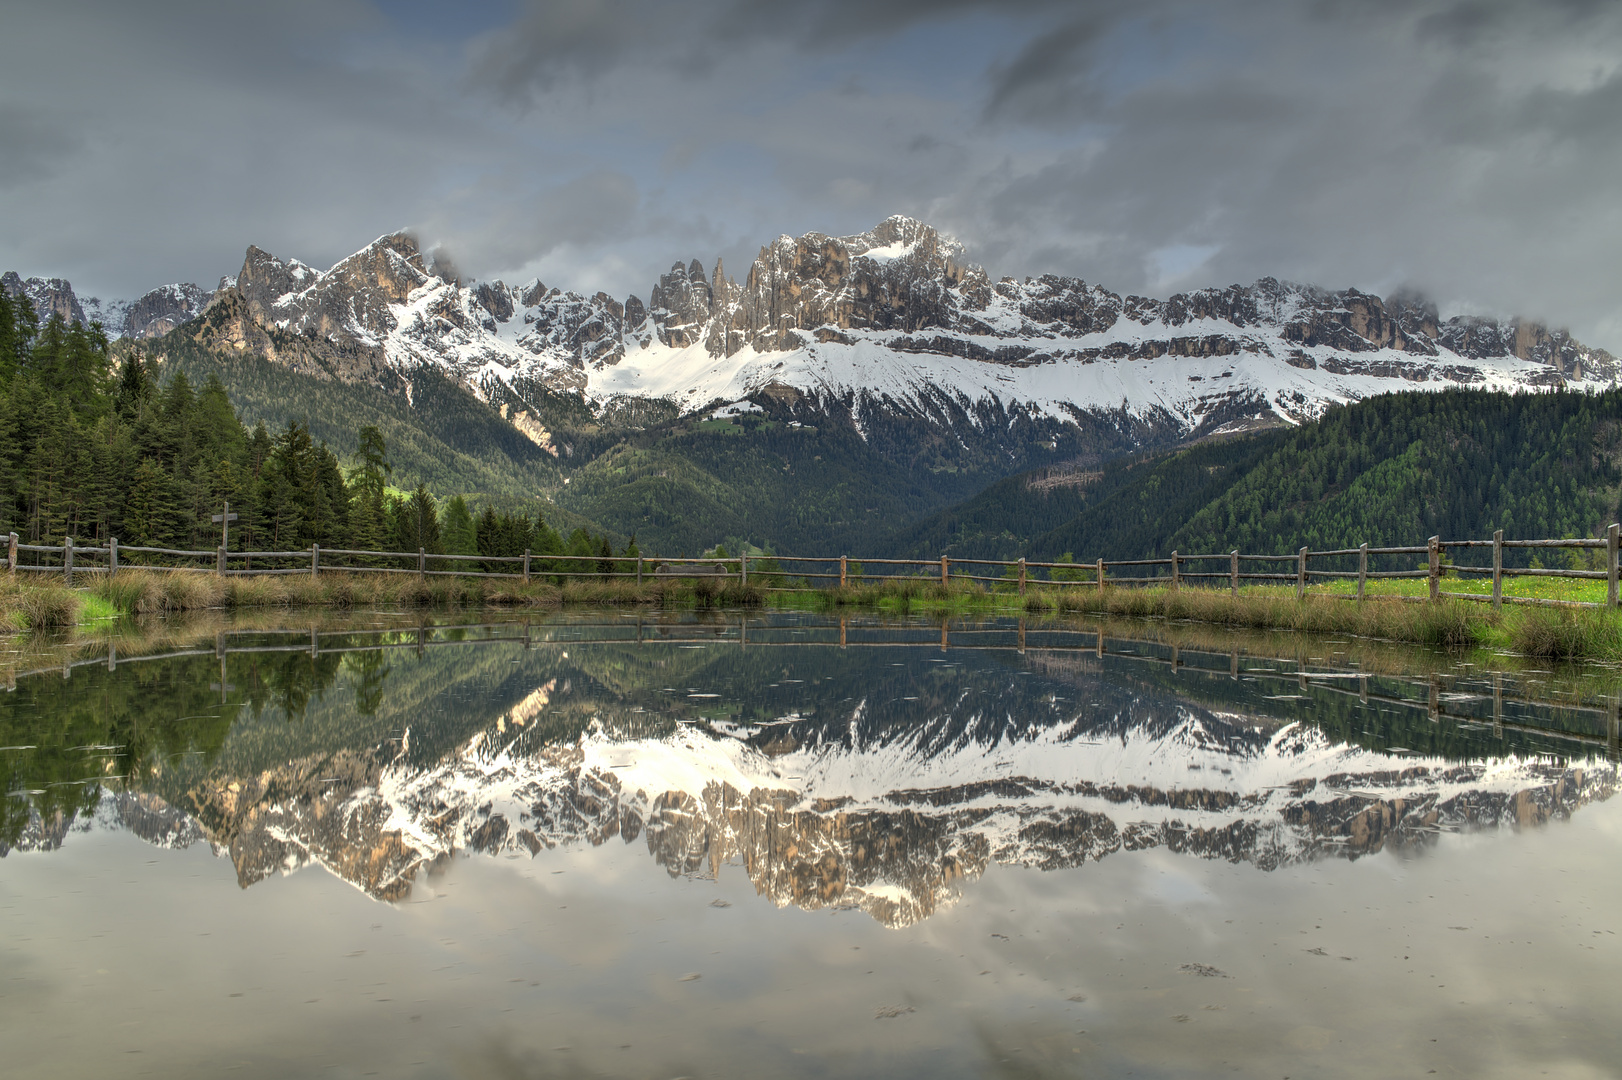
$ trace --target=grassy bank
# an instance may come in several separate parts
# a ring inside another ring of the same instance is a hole
[[[550,608],[568,604],[618,604],[675,607],[747,607],[763,605],[766,595],[761,588],[718,579],[661,580],[646,582],[572,581],[561,587],[539,581],[527,583],[503,579],[331,573],[316,576],[226,577],[199,573],[129,570],[73,590],[54,580],[5,579],[0,586],[0,631],[56,630],[95,620],[130,615],[155,615],[211,609],[239,610],[314,607],[352,608],[513,607]]]
[[[318,576],[218,577],[209,574],[132,570],[71,590],[56,581],[5,579],[0,586],[0,631],[53,630],[105,618],[215,609],[236,610],[319,607],[426,608],[508,607],[551,608],[573,604],[678,607],[772,607],[825,611],[851,609],[960,616],[1027,613],[1186,620],[1225,627],[1345,635],[1450,647],[1485,646],[1553,660],[1622,660],[1622,614],[1607,610],[1515,606],[1496,612],[1482,604],[1450,599],[1434,605],[1407,603],[1399,596],[1374,596],[1360,604],[1319,591],[1297,601],[1291,588],[1248,587],[1235,596],[1224,590],[1034,586],[1022,597],[1012,588],[989,589],[978,583],[893,580],[818,591],[781,591],[719,579],[664,579],[645,582],[575,581],[561,586],[498,579],[331,573]]]
[[[1378,595],[1360,604],[1328,592],[1315,592],[1298,601],[1291,587],[1251,587],[1234,596],[1225,590],[1108,587],[1101,592],[1095,586],[1031,587],[1023,598],[1012,589],[989,590],[976,584],[901,580],[857,585],[810,594],[773,593],[772,604],[824,610],[855,608],[901,613],[917,611],[950,615],[1029,613],[1186,620],[1236,628],[1355,636],[1448,647],[1484,646],[1552,660],[1622,660],[1622,613],[1605,610],[1514,606],[1496,612],[1484,604],[1458,600],[1417,604],[1404,601],[1405,593]]]

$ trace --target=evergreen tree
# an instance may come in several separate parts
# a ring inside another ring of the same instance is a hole
[[[153,394],[151,375],[140,351],[136,349],[126,358],[121,367],[117,387],[114,396],[114,407],[119,416],[126,421],[131,421],[145,408]]]
[[[393,522],[394,551],[415,551],[420,549],[430,554],[443,554],[435,500],[423,485],[419,485],[405,500],[391,500],[391,515]]]
[[[441,517],[440,534],[446,554],[467,555],[482,554],[478,546],[477,528],[462,495],[456,495],[447,501]]]

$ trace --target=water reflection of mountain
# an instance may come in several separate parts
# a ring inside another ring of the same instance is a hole
[[[1415,723],[1333,697],[1336,723],[1315,727],[1299,719],[1316,699],[1241,679],[1195,681],[1115,660],[1066,654],[962,653],[921,657],[916,651],[553,645],[447,648],[417,654],[360,652],[326,670],[314,664],[298,709],[225,703],[206,743],[150,752],[127,772],[129,791],[102,799],[93,821],[126,827],[152,842],[182,845],[205,839],[230,856],[243,886],[316,861],[380,899],[403,898],[425,866],[459,852],[509,853],[618,842],[640,844],[673,875],[715,875],[737,864],[777,904],[860,907],[890,926],[924,919],[992,861],[1054,869],[1148,847],[1271,867],[1426,844],[1444,830],[1537,824],[1614,791],[1615,767],[1605,762],[1570,764],[1512,749],[1465,758],[1435,751],[1397,759],[1341,737],[1334,724],[1385,737],[1380,725]],[[19,848],[53,847],[91,811],[85,803],[34,806],[8,842]],[[174,686],[223,684],[205,657],[172,675]],[[253,686],[252,672],[228,656],[224,686]]]

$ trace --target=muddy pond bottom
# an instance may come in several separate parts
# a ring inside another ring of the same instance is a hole
[[[1622,980],[1622,807],[1616,789],[1614,673],[1484,669],[1460,657],[1356,644],[1113,625],[881,622],[794,615],[572,613],[524,622],[427,621],[384,613],[302,624],[201,623],[62,645],[0,701],[0,1055],[6,1076],[760,1077],[895,1076],[1597,1077],[1617,1075],[1622,1042],[1609,997]]]

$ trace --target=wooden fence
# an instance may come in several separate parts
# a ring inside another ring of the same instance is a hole
[[[1097,560],[1089,563],[964,559],[866,559],[764,555],[723,558],[639,558],[524,554],[519,556],[451,555],[312,547],[295,551],[200,551],[120,545],[115,538],[102,546],[78,545],[71,536],[61,545],[23,545],[15,532],[8,535],[7,571],[58,573],[71,585],[74,573],[114,573],[122,566],[214,573],[221,576],[318,573],[328,571],[510,578],[515,580],[585,578],[645,579],[723,577],[745,583],[771,565],[762,583],[781,592],[882,581],[970,581],[1016,588],[1022,596],[1030,585],[1081,584],[1102,590],[1108,586],[1224,587],[1236,595],[1244,582],[1294,586],[1296,598],[1303,598],[1310,584],[1336,580],[1355,581],[1355,593],[1334,594],[1361,601],[1371,580],[1426,579],[1430,602],[1448,598],[1481,602],[1617,608],[1621,525],[1611,524],[1604,538],[1506,540],[1501,529],[1489,540],[1442,540],[1434,535],[1423,546],[1360,547],[1314,551],[1304,546],[1291,555],[1170,553],[1165,559]],[[1518,576],[1607,581],[1605,603],[1503,596],[1503,580]],[[1547,550],[1603,550],[1604,569],[1505,566],[1505,553]],[[1449,574],[1491,578],[1491,594],[1448,591],[1441,587]],[[1425,555],[1425,566],[1404,570],[1370,570],[1370,557],[1390,560]],[[1483,552],[1491,548],[1491,566],[1443,562],[1452,553]],[[1326,559],[1345,567],[1355,558],[1355,569],[1325,569]],[[491,570],[491,564],[512,565],[512,571]],[[404,561],[406,565],[378,565],[379,560]],[[448,568],[457,563],[481,564],[463,569]],[[32,565],[20,561],[23,554],[36,556]],[[191,560],[202,565],[176,565],[173,560]]]

